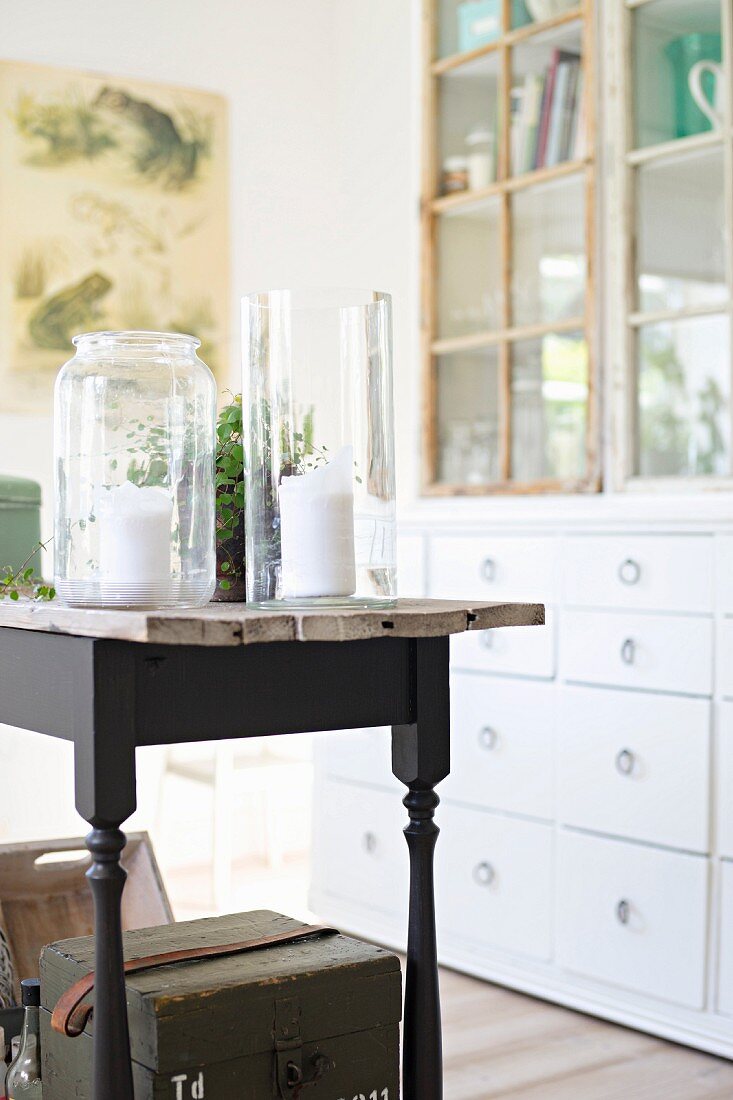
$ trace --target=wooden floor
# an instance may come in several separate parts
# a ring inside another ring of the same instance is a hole
[[[512,1100],[696,1100],[700,1098],[733,1099],[733,1063],[726,1061],[445,970],[441,975],[444,1026],[445,1100],[489,1100],[511,1096]]]

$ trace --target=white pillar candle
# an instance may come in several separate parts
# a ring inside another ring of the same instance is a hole
[[[166,491],[153,487],[138,487],[126,480],[123,484],[103,493],[99,504],[100,573],[104,579],[118,583],[130,584],[156,582],[168,579],[170,575],[172,499]]]
[[[282,595],[284,599],[352,595],[356,588],[353,480],[353,449],[348,446],[340,449],[330,462],[307,473],[283,478],[279,487]]]

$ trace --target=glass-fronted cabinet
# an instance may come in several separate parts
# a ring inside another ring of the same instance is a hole
[[[425,491],[437,493],[597,488],[594,312],[595,186],[595,130],[593,82],[593,8],[590,0],[425,0],[426,37],[423,304],[427,410]]]
[[[460,493],[733,486],[733,0],[425,0],[423,232],[423,339],[426,387],[424,486],[427,493]]]
[[[616,238],[615,259],[620,273],[610,311],[611,347],[618,387],[616,449],[620,460],[616,481],[629,486],[664,483],[701,485],[733,476],[731,377],[733,166],[733,113],[731,107],[731,0],[618,0],[616,66],[619,92],[609,119],[618,152],[615,185],[609,193],[609,223]]]

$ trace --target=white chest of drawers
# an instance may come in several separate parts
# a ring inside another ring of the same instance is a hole
[[[402,576],[420,578],[421,591],[436,597],[526,598],[547,603],[547,627],[466,636],[452,645],[452,773],[442,786],[436,870],[440,953],[445,964],[691,1045],[733,1057],[733,534],[714,524],[612,526],[574,523],[461,529],[452,524],[413,525],[402,542]],[[311,906],[323,917],[394,946],[404,946],[403,898],[391,897],[388,883],[393,861],[402,857],[400,790],[389,774],[389,731],[328,735],[329,747],[317,760],[317,783],[341,784],[343,818],[320,819],[318,808],[334,801],[316,798],[316,854]]]

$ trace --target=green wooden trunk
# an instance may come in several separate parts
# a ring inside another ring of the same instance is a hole
[[[396,1100],[399,1096],[399,1022],[401,1015],[401,970],[396,955],[340,935],[327,935],[298,943],[267,947],[243,954],[175,964],[127,975],[127,999],[136,1100],[279,1100],[300,1095],[303,1100]],[[91,1100],[92,1015],[83,1034],[74,1039],[59,1035],[50,1028],[50,1014],[60,995],[93,967],[93,937],[66,940],[46,947],[41,955],[43,1080],[44,1100]],[[124,937],[126,959],[205,945],[220,945],[299,929],[301,922],[266,910],[128,932]],[[278,1085],[278,1047],[281,1068],[284,1056],[301,1063],[305,1079],[311,1074],[316,1056],[325,1056],[330,1066],[318,1082],[298,1092]]]
[[[0,568],[10,567],[16,571],[37,546],[40,538],[40,513],[41,491],[37,483],[28,479],[0,475]],[[37,573],[41,573],[41,561],[39,555],[32,562]]]

